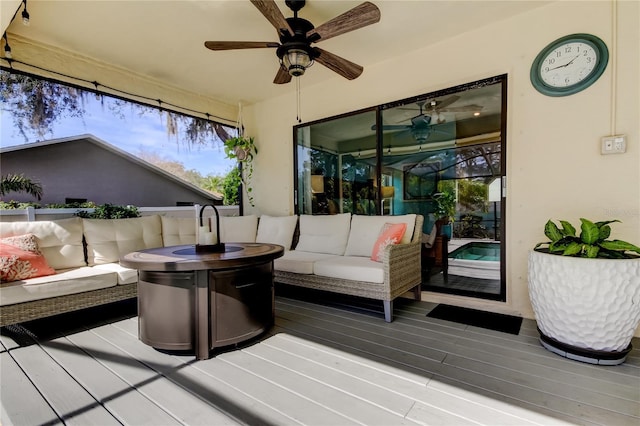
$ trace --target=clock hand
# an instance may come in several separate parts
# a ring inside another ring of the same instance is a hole
[[[565,64],[557,66],[558,67],[550,68],[549,71],[568,66],[576,60],[580,55],[576,55],[572,60]]]
[[[565,67],[569,65],[575,61],[580,55],[576,55],[574,58],[565,65],[564,65]]]

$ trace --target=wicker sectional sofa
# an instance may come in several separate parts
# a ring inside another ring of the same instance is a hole
[[[418,299],[420,292],[420,244],[422,229],[422,215],[390,216],[354,216],[343,214],[330,216],[286,216],[282,217],[260,216],[221,217],[221,241],[226,242],[265,242],[283,245],[286,250],[285,255],[274,262],[276,282],[370,298],[383,301],[386,321],[392,321],[393,300],[413,288]],[[119,259],[129,252],[147,248],[195,243],[195,219],[169,217],[155,215],[130,219],[90,219],[72,218],[53,221],[13,222],[0,222],[0,238],[30,234],[35,235],[39,248],[47,262],[55,270],[56,274],[0,284],[0,326],[12,324],[135,297],[137,293],[137,271],[119,265]],[[406,222],[407,229],[401,243],[386,247],[381,263],[370,259],[371,249],[383,224],[388,222]]]
[[[301,215],[299,222],[299,234],[295,249],[285,252],[284,256],[274,261],[275,282],[286,284],[379,300],[383,302],[385,321],[391,322],[393,318],[393,300],[411,290],[417,300],[421,298],[421,268],[420,259],[423,216],[412,214],[397,216],[366,216],[346,214],[322,216]],[[381,228],[387,223],[406,223],[407,227],[400,243],[386,246],[380,263],[370,259]]]

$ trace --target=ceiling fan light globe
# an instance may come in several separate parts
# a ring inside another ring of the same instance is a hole
[[[284,67],[288,70],[289,74],[295,77],[303,75],[307,68],[313,64],[313,60],[312,60],[307,52],[301,49],[291,49],[282,56],[282,63]]]
[[[415,128],[413,129],[412,130],[412,134],[414,138],[417,142],[421,144],[425,142],[428,138],[430,134],[430,129],[426,128]]]

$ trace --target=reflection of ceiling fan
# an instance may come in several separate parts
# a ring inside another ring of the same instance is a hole
[[[479,105],[472,104],[455,107],[449,105],[456,102],[461,97],[453,95],[441,101],[436,99],[426,100],[422,100],[415,103],[419,108],[419,114],[410,119],[411,124],[403,125],[397,124],[395,125],[391,124],[382,126],[383,130],[404,130],[409,131],[417,142],[421,144],[425,142],[433,132],[447,135],[450,133],[439,129],[433,125],[444,124],[446,121],[445,117],[440,113],[445,112],[463,112],[472,111],[476,112],[480,111],[483,107]],[[375,124],[371,129],[375,131]]]
[[[426,101],[419,101],[415,103],[419,106],[420,113],[411,119],[411,124],[405,125],[395,124],[383,125],[382,130],[404,130],[411,133],[411,134],[417,142],[421,144],[425,142],[433,131],[444,134],[448,133],[437,129],[431,124],[432,116],[425,114],[423,109],[425,105]],[[372,125],[372,130],[376,129],[376,125]]]
[[[460,96],[453,95],[441,101],[434,99],[429,100],[424,102],[425,106],[425,114],[430,114],[433,124],[439,124],[446,121],[445,117],[440,113],[445,112],[479,112],[483,107],[480,105],[472,104],[457,106],[448,106],[459,100]]]
[[[378,22],[380,18],[380,11],[375,5],[369,2],[365,2],[317,27],[306,20],[298,17],[298,11],[304,7],[306,0],[285,0],[286,5],[295,13],[293,17],[285,18],[277,6],[274,0],[250,0],[254,5],[277,30],[280,42],[218,41],[205,41],[205,46],[212,50],[225,50],[259,48],[277,48],[276,52],[281,64],[273,83],[281,84],[290,82],[292,76],[297,77],[303,75],[306,69],[316,61],[344,77],[350,80],[357,78],[363,72],[363,67],[311,44]]]

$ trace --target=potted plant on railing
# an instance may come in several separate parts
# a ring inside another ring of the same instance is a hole
[[[224,149],[227,158],[236,160],[242,167],[243,172],[239,174],[247,195],[248,199],[251,205],[254,206],[254,200],[252,194],[252,188],[250,183],[253,173],[253,160],[258,151],[255,145],[253,137],[238,136],[233,138],[227,139],[224,143]]]
[[[567,221],[560,221],[560,228],[551,219],[546,223],[544,232],[550,241],[537,244],[530,253],[528,275],[529,292],[539,331],[541,344],[549,350],[565,357],[595,364],[615,365],[623,362],[631,349],[631,340],[640,321],[640,247],[624,241],[608,239],[611,232],[610,224],[619,220],[594,222],[581,218],[581,232],[578,236],[574,227]]]

